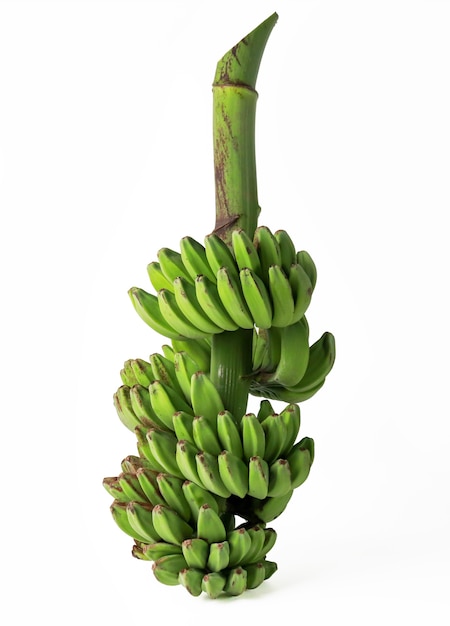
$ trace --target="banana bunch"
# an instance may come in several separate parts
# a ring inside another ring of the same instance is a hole
[[[118,527],[134,541],[132,553],[139,560],[152,562],[153,575],[163,584],[184,586],[190,594],[216,598],[222,594],[236,596],[257,587],[276,572],[277,564],[267,558],[276,541],[276,531],[266,526],[284,511],[296,490],[307,480],[314,460],[314,441],[309,436],[299,437],[301,421],[299,404],[313,396],[323,385],[335,361],[335,340],[329,331],[311,343],[306,315],[317,280],[316,265],[307,251],[298,250],[286,230],[271,231],[267,226],[258,226],[253,120],[256,101],[255,83],[260,59],[269,34],[278,16],[273,15],[234,47],[219,62],[214,85],[214,149],[216,184],[216,227],[201,243],[189,236],[181,238],[179,250],[162,247],[146,268],[154,294],[135,286],[127,292],[137,313],[150,328],[169,340],[158,354],[127,360],[120,372],[121,384],[112,398],[122,424],[136,435],[136,453],[122,460],[120,475],[103,479],[103,486],[112,498],[111,513]],[[261,398],[257,412],[247,412],[248,394]],[[276,412],[271,401],[281,401],[285,405]]]
[[[158,581],[168,585],[183,585],[192,595],[197,596],[204,592],[213,599],[223,593],[229,595],[239,595],[247,589],[256,588],[276,571],[277,567],[273,561],[267,560],[266,555],[276,542],[276,532],[262,523],[248,523],[235,527],[235,516],[226,511],[226,501],[190,481],[155,471],[146,459],[132,455],[123,460],[119,477],[104,478],[103,486],[114,499],[111,510],[114,519],[121,530],[134,539],[132,553],[136,558],[146,561],[153,561],[153,572]]]
[[[302,319],[310,303],[317,277],[315,263],[306,251],[297,252],[291,238],[285,230],[278,230],[273,234],[267,226],[258,226],[252,240],[243,229],[233,230],[231,248],[215,233],[205,236],[204,245],[190,237],[181,238],[180,252],[167,248],[160,249],[157,256],[158,260],[150,263],[147,268],[150,281],[157,294],[152,294],[140,288],[134,287],[129,290],[129,295],[138,314],[154,330],[167,338],[179,340],[208,338],[212,335],[241,328],[245,329],[278,327],[282,328],[294,324]]]

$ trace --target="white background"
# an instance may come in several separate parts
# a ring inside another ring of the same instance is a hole
[[[1,365],[2,369],[1,439],[2,523],[0,563],[8,582],[2,588],[2,611],[8,624],[149,624],[157,621],[220,624],[253,620],[352,625],[449,624],[449,584],[449,293],[448,215],[450,207],[450,3],[436,0],[252,2],[36,1],[0,2],[0,172],[2,303]],[[218,58],[275,10],[280,18],[268,42],[258,78],[257,147],[260,223],[289,230],[299,248],[308,249],[318,265],[319,279],[308,317],[314,339],[327,329],[336,335],[338,353],[335,368],[321,392],[302,406],[302,432],[316,440],[317,458],[309,480],[295,494],[284,514],[272,524],[280,536],[272,554],[280,571],[259,589],[226,602],[190,597],[182,587],[163,587],[153,577],[150,565],[130,558],[131,541],[113,525],[102,478],[118,474],[121,459],[134,451],[134,436],[120,424],[111,402],[123,361],[157,352],[164,341],[144,325],[132,309],[126,291],[133,285],[149,288],[146,267],[163,245],[177,249],[180,238],[188,234],[200,239],[214,228],[214,199],[211,135],[211,84]]]

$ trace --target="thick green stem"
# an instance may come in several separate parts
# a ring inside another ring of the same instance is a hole
[[[224,55],[217,65],[213,86],[213,127],[216,206],[216,222],[214,231],[229,245],[232,229],[243,228],[252,239],[257,224],[259,210],[257,187],[255,149],[255,119],[257,96],[255,89],[258,71],[267,40],[278,18],[275,12]]]
[[[258,204],[255,151],[255,119],[257,96],[255,89],[258,71],[267,40],[278,18],[275,12],[224,55],[217,65],[213,86],[213,127],[216,204],[216,222],[214,231],[230,246],[232,230],[242,228],[252,238],[256,228],[260,209]],[[246,413],[250,381],[247,377],[252,368],[252,344],[253,330],[240,329],[236,331],[213,335],[210,372],[212,380],[221,394],[226,409],[232,413],[237,421]]]
[[[252,340],[253,330],[240,329],[236,331],[217,334],[212,336],[211,370],[211,378],[222,398],[226,409],[232,413],[236,421],[240,420],[246,412],[248,399],[250,380],[247,375],[251,372],[252,362]]]

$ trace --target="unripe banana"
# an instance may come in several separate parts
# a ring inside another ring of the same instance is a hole
[[[194,327],[207,334],[214,334],[223,332],[223,329],[212,322],[202,309],[198,302],[196,294],[195,287],[180,277],[174,280],[173,286],[176,302],[181,312],[185,317]]]
[[[259,456],[252,456],[249,461],[249,485],[248,492],[250,496],[261,500],[267,497],[269,481],[269,468],[267,462]]]
[[[179,411],[173,414],[173,428],[178,441],[181,440],[186,440],[195,446],[193,435],[193,423],[194,417],[191,415],[183,411]]]
[[[265,579],[265,568],[263,562],[250,564],[245,566],[245,569],[247,573],[247,589],[255,589],[263,583]]]
[[[163,540],[173,544],[182,545],[183,541],[193,537],[194,531],[191,526],[174,511],[174,510],[166,506],[158,505],[153,508],[152,517],[154,529]],[[187,563],[183,566],[186,567]]]
[[[285,509],[293,494],[293,490],[292,490],[282,496],[274,497],[268,497],[260,504],[256,502],[253,511],[254,513],[262,522],[267,523],[277,518]]]
[[[246,528],[242,527],[231,531],[227,535],[227,540],[230,547],[229,566],[234,567],[245,562],[245,557],[249,552],[252,544],[252,540]]]
[[[257,414],[257,418],[260,423],[261,423],[270,415],[276,414],[275,413],[275,411],[270,401],[266,399],[265,399],[260,402],[260,407]]]
[[[265,533],[264,525],[258,524],[249,528],[248,532],[251,539],[251,546],[246,556],[244,561],[245,565],[253,563],[260,560],[260,555],[263,551],[266,536]]]
[[[154,380],[149,387],[150,402],[153,410],[158,419],[162,422],[167,429],[173,429],[173,416],[175,412],[182,411],[189,413],[193,413],[192,408],[181,395],[177,394],[172,388],[159,380]]]
[[[196,455],[196,459],[198,476],[204,488],[221,497],[228,498],[231,494],[230,490],[225,485],[220,475],[217,456],[214,456],[205,452],[200,452]]]
[[[152,367],[151,363],[149,363],[142,359],[134,359],[129,361],[132,370],[137,383],[138,384],[144,387],[148,387],[150,383],[155,377],[153,373]]]
[[[166,248],[161,248],[157,254],[159,264],[163,273],[171,284],[176,278],[181,276],[187,280],[192,282],[192,279],[183,263],[181,254],[179,252]]]
[[[285,443],[280,453],[280,457],[285,458],[294,444],[300,429],[301,418],[299,404],[289,404],[280,412],[280,416],[286,427],[286,434]]]
[[[131,387],[137,383],[137,381],[133,369],[131,365],[132,361],[131,359],[124,362],[124,366],[120,372],[121,382],[126,386]]]
[[[312,288],[314,290],[316,284],[317,278],[317,269],[315,264],[313,260],[307,251],[303,250],[296,253],[296,262],[303,267],[309,278],[311,282]]]
[[[269,284],[269,289],[273,306],[272,326],[281,327],[287,326],[293,323],[295,306],[294,298],[290,283],[287,277],[279,265],[271,265],[268,270]]]
[[[197,536],[210,544],[212,543],[225,542],[227,534],[226,529],[220,517],[208,504],[205,504],[200,507],[197,522]]]
[[[303,377],[295,387],[302,391],[307,391],[312,389],[322,382],[329,373],[334,365],[336,352],[334,335],[326,331],[310,348],[308,366]]]
[[[154,574],[158,581],[167,585],[179,585],[179,572],[187,567],[184,557],[180,554],[173,554],[162,557],[153,563],[152,568]]]
[[[177,352],[184,352],[197,364],[195,371],[201,371],[208,373],[210,368],[211,348],[209,341],[210,340],[205,339],[196,341],[183,340],[172,340],[173,349]]]
[[[211,281],[205,276],[200,275],[196,277],[195,286],[197,299],[201,307],[210,320],[225,331],[232,331],[237,330],[239,326],[235,323],[226,310],[220,298],[216,284]]]
[[[291,482],[294,489],[300,486],[307,478],[309,474],[312,462],[309,450],[301,440],[292,449],[288,456],[288,460],[291,472]]]
[[[275,232],[274,236],[279,245],[281,260],[281,264],[282,268],[285,272],[288,276],[290,266],[297,261],[295,247],[293,242],[291,238],[288,233],[284,230],[280,229]]]
[[[198,416],[194,418],[192,425],[192,431],[195,445],[201,450],[214,456],[218,456],[222,449],[216,433],[216,425],[212,425],[211,421],[202,416]]]
[[[265,226],[258,226],[255,231],[253,240],[259,256],[261,265],[261,276],[268,285],[268,276],[269,268],[273,265],[281,265],[281,254],[279,245],[269,228]]]
[[[252,371],[257,373],[261,370],[265,369],[269,349],[268,344],[268,337],[266,329],[258,329],[255,327],[253,332],[252,349]]]
[[[154,429],[150,429],[147,433],[147,439],[149,443],[149,447],[152,454],[157,461],[164,469],[164,471],[180,478],[185,478],[176,461],[176,452],[177,440],[174,434],[167,432]]]
[[[235,278],[233,273],[226,267],[221,267],[217,273],[217,288],[219,296],[224,307],[228,314],[238,327],[248,329],[252,329],[254,324],[253,318],[250,312],[243,294],[239,277]]]
[[[198,449],[187,440],[181,440],[177,442],[176,447],[175,459],[179,469],[183,476],[190,481],[198,485],[202,486],[202,483],[199,477],[197,468],[196,457]]]
[[[154,380],[158,380],[168,387],[172,388],[178,395],[182,395],[182,390],[176,375],[174,363],[164,356],[157,353],[150,355],[150,362],[151,370],[153,375],[146,386],[148,387]]]
[[[222,499],[195,483],[187,479],[183,484],[183,493],[190,507],[193,520],[197,522],[199,510],[205,503],[218,514],[220,513]]]
[[[191,401],[194,414],[198,416],[202,416],[209,421],[212,426],[216,429],[217,417],[218,413],[224,410],[223,402],[217,389],[207,374],[200,371],[192,375],[191,384]]]
[[[248,491],[249,482],[248,473],[248,467],[241,458],[234,455],[227,450],[223,450],[218,457],[218,465],[220,476],[226,489],[230,490],[230,493],[239,497],[240,498],[244,498]]]
[[[160,492],[168,506],[171,508],[186,521],[189,522],[191,518],[191,510],[182,490],[184,479],[179,478],[165,473],[159,473],[157,476],[157,483]]]
[[[236,280],[238,277],[238,273],[236,263],[232,253],[225,242],[220,237],[215,234],[211,234],[206,236],[204,241],[205,245],[206,256],[211,269],[217,279],[218,271],[222,268],[226,267]]]
[[[215,272],[212,271],[207,259],[205,247],[202,244],[191,237],[187,236],[181,239],[180,244],[181,257],[184,266],[188,272],[192,280],[195,280],[198,275],[205,275],[211,281],[215,282]]]
[[[226,540],[222,542],[212,543],[209,547],[209,554],[207,562],[207,567],[209,571],[214,572],[218,572],[223,570],[227,568],[229,564],[230,550],[229,544]]]
[[[134,431],[136,427],[141,426],[141,424],[133,410],[130,397],[130,387],[123,385],[113,394],[113,399],[114,405],[120,420],[128,429]]]
[[[303,377],[307,369],[309,358],[309,335],[306,326],[301,321],[279,329],[281,346],[280,359],[274,372],[268,379],[269,383],[287,387],[295,386]]]
[[[160,464],[155,457],[150,447],[149,441],[147,437],[147,433],[148,431],[141,428],[136,428],[135,432],[137,439],[137,448],[140,455],[147,460],[149,469],[153,470],[157,472],[166,471],[165,467]]]
[[[181,547],[183,555],[189,567],[204,570],[209,556],[210,547],[208,542],[201,538],[193,537],[195,538],[188,539],[182,542]]]
[[[264,459],[270,464],[280,457],[281,452],[284,448],[287,434],[285,424],[283,419],[279,414],[275,413],[265,418],[261,425],[265,434],[266,445],[264,455]]]
[[[202,589],[211,599],[215,599],[221,594],[224,589],[227,579],[226,575],[220,572],[212,572],[205,575],[202,580]]]
[[[158,504],[166,504],[166,502],[159,490],[157,479],[158,472],[144,468],[140,468],[136,474],[141,488],[149,502],[154,506]]]
[[[102,482],[103,486],[106,490],[113,498],[113,499],[117,500],[121,502],[127,502],[128,498],[123,491],[119,484],[118,477],[105,477]]]
[[[118,483],[123,492],[124,496],[124,501],[147,502],[147,499],[139,483],[137,476],[133,474],[129,473],[121,473],[118,477]]]
[[[277,571],[278,567],[276,563],[271,561],[265,560],[263,563],[265,570],[265,577],[266,581],[268,579]]]
[[[179,307],[174,294],[170,290],[161,289],[158,293],[158,303],[162,314],[164,318],[171,327],[181,335],[189,339],[196,339],[205,337],[209,334],[193,325],[189,319],[183,314]]]
[[[286,459],[277,459],[269,468],[269,481],[268,496],[273,497],[283,496],[292,490],[290,465]]]
[[[233,417],[229,411],[222,411],[218,413],[217,420],[217,433],[221,446],[221,450],[227,450],[237,457],[242,458],[243,456],[243,448],[239,429]]]
[[[181,335],[171,327],[162,314],[159,306],[158,299],[155,295],[151,294],[140,288],[134,287],[128,291],[129,296],[136,311],[143,321],[155,331],[164,336],[173,340],[182,339],[186,338]]]
[[[129,455],[122,460],[121,465],[122,472],[126,473],[137,474],[137,471],[141,468],[149,468],[149,465],[145,458],[140,457],[135,455]]]
[[[243,268],[240,273],[240,283],[243,296],[253,322],[257,327],[265,329],[271,327],[273,319],[273,312],[271,298],[263,281],[258,275],[247,268]]]
[[[241,425],[243,449],[244,459],[249,459],[252,457],[264,457],[266,443],[264,431],[261,424],[254,413],[249,413],[244,415],[241,421]]]
[[[181,554],[182,552],[180,546],[161,541],[153,543],[147,544],[143,547],[143,551],[145,556],[147,560],[151,560],[156,561],[163,557],[175,554]]]
[[[149,389],[137,384],[130,389],[129,393],[132,410],[142,425],[147,428],[158,428],[163,430],[167,430],[166,424],[158,417],[153,409],[150,398]]]
[[[173,363],[174,361],[174,350],[172,346],[168,344],[163,344],[162,347],[162,351],[164,356]]]
[[[237,266],[241,270],[247,268],[257,275],[261,275],[261,265],[257,250],[253,242],[243,229],[236,229],[232,231],[232,247]]]
[[[199,596],[202,592],[202,583],[204,572],[201,570],[193,568],[189,568],[180,570],[178,577],[180,584],[185,587],[188,592],[194,597]]]
[[[138,533],[145,538],[147,543],[151,543],[159,541],[160,537],[153,524],[152,516],[153,506],[148,503],[130,502],[127,505],[126,510],[130,526]]]
[[[136,540],[144,543],[148,542],[147,536],[137,532],[128,519],[127,508],[128,503],[120,502],[116,500],[109,506],[114,520],[118,526],[123,532],[131,537]]]
[[[172,282],[165,275],[162,270],[160,263],[155,261],[147,264],[147,272],[151,283],[153,287],[157,292],[161,289],[168,289],[173,291]]]
[[[297,264],[292,264],[288,275],[294,301],[294,309],[292,321],[293,323],[299,321],[304,315],[309,306],[313,292],[313,288],[309,277],[301,265]]]
[[[247,588],[247,574],[246,570],[240,567],[238,567],[229,571],[224,589],[225,593],[232,596],[237,596],[242,594]]]
[[[191,400],[191,378],[195,372],[199,371],[199,366],[186,351],[182,351],[174,353],[174,365],[176,377],[183,394],[185,400],[190,404]]]

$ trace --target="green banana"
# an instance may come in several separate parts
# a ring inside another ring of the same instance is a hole
[[[152,514],[152,518],[154,529],[163,540],[169,543],[180,545],[182,545],[183,541],[193,537],[194,531],[192,527],[174,510],[167,506],[157,505],[153,509]],[[186,567],[187,563],[183,566]]]
[[[293,323],[299,321],[304,315],[310,304],[313,290],[310,278],[301,265],[297,264],[293,264],[290,268],[288,276],[289,278],[289,283],[293,294],[294,306],[292,321]]]
[[[199,304],[197,299],[195,287],[179,276],[174,280],[173,285],[175,299],[180,311],[191,325],[204,333],[209,334],[213,334],[223,332],[222,328],[213,323],[205,313]]]
[[[227,450],[235,456],[239,458],[243,458],[243,447],[239,429],[233,417],[229,411],[222,411],[218,413],[217,420],[217,433],[220,444],[220,450]]]
[[[307,478],[309,474],[312,462],[311,459],[311,455],[309,449],[304,444],[303,440],[293,446],[293,447],[287,458],[291,473],[291,478],[292,488],[296,488],[302,484]]]
[[[269,469],[268,464],[264,459],[259,456],[252,456],[249,461],[249,486],[248,491],[249,495],[257,499],[261,500],[267,497],[269,482]]]
[[[230,493],[239,497],[240,498],[244,498],[248,491],[249,486],[248,467],[240,457],[236,456],[227,450],[223,450],[218,457],[218,467],[221,479],[225,487]]]
[[[173,414],[172,423],[173,421],[173,428],[178,441],[182,440],[186,440],[195,445],[194,441],[193,432],[193,425],[194,417],[191,415],[183,411],[178,411]]]
[[[209,549],[209,554],[207,562],[207,569],[212,572],[218,572],[224,570],[228,567],[230,554],[230,549],[229,545],[227,541],[215,543],[210,544]]]
[[[309,358],[309,337],[308,330],[300,320],[299,322],[284,327],[279,329],[280,339],[280,358],[277,366],[273,374],[268,378],[268,382],[278,384],[282,386],[289,387],[295,386],[303,377],[307,369]]]
[[[147,272],[151,283],[153,287],[157,292],[161,289],[168,289],[173,291],[172,282],[166,276],[163,272],[160,263],[153,261],[147,265]]]
[[[159,473],[156,478],[159,490],[167,505],[171,508],[186,521],[189,522],[191,518],[191,509],[184,495],[182,487],[184,480],[166,473]]]
[[[182,487],[185,498],[189,505],[191,510],[191,515],[195,522],[197,522],[199,510],[205,503],[218,514],[220,513],[219,498],[196,483],[189,480],[185,480]]]
[[[184,478],[183,474],[178,466],[176,459],[176,452],[177,440],[174,434],[168,432],[155,429],[150,429],[147,433],[147,438],[149,445],[150,451],[159,464],[164,468],[164,471],[180,478]]]
[[[174,368],[178,383],[182,391],[183,396],[186,402],[189,404],[191,403],[191,380],[193,375],[200,369],[196,361],[185,351],[184,351],[174,353]]]
[[[284,511],[292,496],[293,489],[282,496],[274,497],[268,497],[259,504],[255,503],[253,511],[254,513],[262,522],[266,523],[276,519]]]
[[[335,346],[335,340],[333,335],[326,331],[310,348],[308,366],[303,377],[294,388],[304,391],[308,391],[313,389],[324,380],[331,370],[334,364],[336,351]]]
[[[133,410],[130,397],[130,387],[123,385],[113,394],[113,399],[114,405],[120,420],[128,429],[133,431],[135,428],[141,426],[141,423]]]
[[[210,368],[211,352],[211,347],[207,339],[193,341],[187,339],[185,340],[172,340],[173,349],[177,352],[183,352],[196,363],[196,370],[200,370],[208,374]]]
[[[219,440],[217,436],[215,427],[211,423],[211,422],[202,416],[198,416],[194,418],[192,425],[193,427],[192,431],[195,445],[201,450],[215,456],[219,455],[222,449]]]
[[[233,331],[237,330],[239,326],[235,322],[230,316],[226,310],[219,295],[217,285],[205,276],[199,274],[195,281],[196,294],[198,302],[203,310],[212,322],[226,331]]]
[[[249,268],[243,268],[240,272],[240,284],[242,292],[247,308],[254,323],[257,327],[265,329],[271,327],[273,320],[273,312],[271,299],[266,287],[261,278]]]
[[[181,335],[189,339],[197,339],[206,337],[209,333],[202,330],[193,325],[189,319],[182,313],[176,299],[175,294],[168,290],[162,289],[158,292],[158,302],[162,316],[173,329]]]
[[[227,540],[230,548],[229,563],[230,568],[245,562],[245,557],[249,552],[252,544],[252,540],[246,528],[242,527],[233,530],[227,534]]]
[[[275,413],[275,411],[270,401],[266,399],[265,399],[260,402],[260,407],[258,411],[257,418],[260,423],[261,423],[270,415],[276,414]]]
[[[141,489],[150,503],[154,506],[158,504],[167,504],[159,489],[157,478],[158,473],[156,471],[144,468],[140,468],[136,475]]]
[[[291,475],[290,466],[287,460],[283,459],[278,459],[269,466],[269,481],[268,496],[273,497],[282,496],[292,490]]]
[[[120,371],[120,376],[122,383],[126,386],[131,387],[137,383],[137,381],[133,369],[131,365],[132,361],[131,359],[124,362],[124,367]]]
[[[250,564],[259,561],[264,548],[266,538],[264,524],[256,524],[248,529],[248,532],[251,539],[251,546],[244,560],[244,564]]]
[[[162,248],[158,251],[157,256],[161,269],[167,279],[171,284],[178,277],[182,277],[191,282],[193,281],[183,263],[181,254],[178,252],[168,248]]]
[[[217,572],[210,572],[203,577],[202,582],[202,589],[211,599],[215,599],[221,594],[224,589],[225,585],[227,581],[227,577],[223,573]]]
[[[238,266],[239,270],[247,269],[259,276],[261,273],[261,263],[255,246],[252,240],[243,229],[236,229],[232,231],[232,247],[237,266]]]
[[[131,537],[136,540],[145,543],[149,541],[146,535],[143,535],[139,532],[131,525],[128,517],[127,510],[128,503],[121,502],[114,500],[110,507],[111,512],[114,520],[118,526],[123,532]]]
[[[279,247],[281,260],[281,267],[288,276],[290,266],[297,261],[297,257],[294,244],[289,234],[284,230],[280,229],[275,232],[274,235]]]
[[[145,538],[147,543],[151,543],[159,541],[161,538],[153,523],[153,506],[148,503],[147,504],[138,502],[128,502],[126,508],[127,515],[130,526],[141,536]]]
[[[156,561],[163,557],[175,554],[181,554],[182,551],[180,546],[169,543],[162,541],[151,543],[152,544],[146,544],[143,549],[145,555],[148,560]]]
[[[224,589],[225,593],[232,596],[237,596],[242,594],[247,588],[247,574],[246,570],[240,567],[238,567],[229,571],[226,583]]]
[[[137,384],[147,387],[154,378],[153,372],[151,364],[142,359],[134,359],[129,361],[133,374],[136,380]]]
[[[122,473],[117,477],[118,485],[122,490],[124,497],[123,501],[127,501],[146,502],[147,499],[140,485],[137,477],[135,474],[127,473]]]
[[[187,563],[189,568],[197,568],[203,570],[206,568],[206,564],[209,556],[210,547],[208,542],[201,538],[193,537],[182,542],[181,547],[183,555]]]
[[[264,457],[268,464],[270,464],[274,461],[279,458],[281,453],[284,448],[287,434],[286,430],[286,426],[283,419],[279,414],[275,413],[265,418],[261,424],[262,427],[265,434],[266,447],[265,448]]]
[[[168,585],[179,585],[179,572],[185,569],[187,565],[184,558],[181,554],[172,554],[170,555],[164,556],[153,563],[152,567],[153,573],[159,582]]]
[[[249,413],[244,415],[241,421],[241,425],[243,449],[244,458],[249,459],[252,457],[264,457],[266,444],[264,429],[254,413]]]
[[[150,357],[150,365],[153,376],[152,377],[145,386],[148,388],[151,383],[155,380],[158,380],[174,390],[177,394],[182,395],[182,390],[176,375],[174,362],[162,355],[154,352]]]
[[[205,504],[200,507],[197,521],[197,536],[210,544],[212,543],[225,542],[227,534],[226,529],[221,519],[214,509],[207,504]]]
[[[202,592],[202,583],[204,572],[201,570],[193,568],[189,568],[180,570],[178,577],[180,584],[185,587],[188,592],[195,597],[200,595]]]
[[[161,311],[159,305],[158,297],[134,286],[128,292],[129,296],[136,311],[143,321],[155,331],[164,336],[171,339],[185,339],[185,337],[174,330],[166,320]]]
[[[290,283],[287,277],[279,265],[271,265],[268,271],[269,289],[273,306],[272,326],[280,327],[287,326],[293,323],[294,318],[295,306],[294,298]]]
[[[103,479],[102,484],[108,493],[115,499],[121,502],[127,502],[128,500],[127,496],[124,493],[122,489],[119,484],[118,477],[107,477]]]
[[[191,379],[191,401],[194,415],[203,416],[215,429],[217,422],[217,415],[225,409],[222,399],[216,387],[213,383],[208,375],[200,371],[194,374]]]
[[[264,582],[266,573],[264,565],[261,561],[258,563],[254,563],[246,566],[245,569],[247,573],[247,589],[254,589],[261,585]]]
[[[269,268],[275,265],[279,266],[281,263],[281,254],[279,244],[269,228],[265,226],[258,226],[255,231],[253,240],[259,256],[261,267],[261,277],[268,285],[268,278]]]
[[[227,498],[231,495],[231,491],[227,488],[222,479],[219,470],[218,461],[217,456],[212,455],[207,452],[201,451],[196,455],[196,459],[198,476],[204,488],[221,497]]]
[[[149,389],[137,384],[130,389],[129,394],[132,410],[138,419],[140,424],[147,428],[159,428],[163,430],[167,430],[167,426],[156,414],[151,403]]]
[[[317,278],[317,269],[315,264],[313,260],[307,251],[303,250],[296,253],[296,262],[303,267],[311,282],[312,289],[314,290],[316,284]]]
[[[280,417],[285,425],[286,433],[284,445],[280,453],[280,457],[284,458],[288,453],[294,444],[300,429],[301,418],[299,405],[295,404],[288,404],[280,413]]]
[[[241,328],[252,329],[254,324],[252,316],[250,312],[243,294],[239,277],[235,277],[228,267],[221,267],[217,273],[217,290],[222,303],[226,311],[235,324]]]
[[[207,260],[213,273],[216,277],[220,269],[226,267],[232,275],[235,280],[239,277],[235,260],[231,251],[223,240],[217,235],[212,233],[212,234],[206,236],[204,241]]]
[[[198,449],[187,440],[179,440],[176,445],[175,459],[178,467],[184,478],[198,485],[202,486],[202,483],[199,477],[197,468],[196,457]]]
[[[157,417],[164,425],[168,429],[173,429],[173,417],[174,413],[181,411],[188,413],[192,413],[192,407],[188,404],[183,396],[179,394],[166,384],[159,380],[154,380],[149,387],[149,393],[151,405],[154,412]]]
[[[166,471],[166,469],[158,462],[153,453],[150,447],[148,438],[147,437],[147,432],[149,431],[140,428],[136,428],[135,432],[137,440],[137,448],[140,456],[147,460],[149,469],[159,472],[162,471]]]
[[[215,283],[215,272],[213,272],[208,262],[205,249],[202,244],[191,237],[186,236],[181,239],[180,244],[181,259],[192,280],[195,280],[198,275],[203,275]]]

